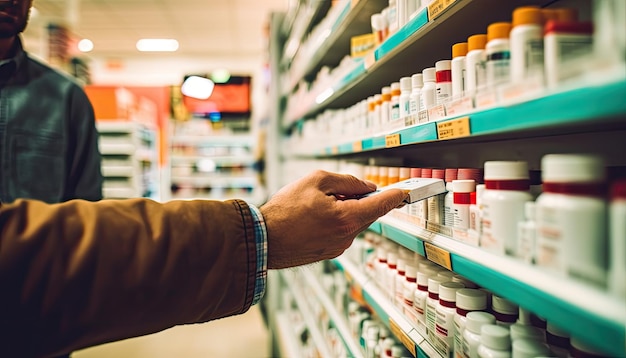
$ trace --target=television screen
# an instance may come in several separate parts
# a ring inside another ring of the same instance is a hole
[[[236,117],[249,117],[251,110],[251,76],[231,76],[227,82],[223,83],[216,83],[212,93],[208,99],[203,100],[186,96],[183,96],[183,102],[188,111],[197,117],[202,117],[213,118],[217,116],[221,118]]]

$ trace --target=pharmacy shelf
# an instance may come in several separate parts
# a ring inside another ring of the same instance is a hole
[[[289,64],[297,54],[300,45],[305,35],[309,33],[316,24],[326,15],[331,4],[331,2],[325,1],[310,1],[306,2],[298,2],[299,7],[292,27],[285,42],[285,50],[281,63],[283,67],[287,67]]]
[[[311,337],[321,356],[321,358],[332,357],[331,352],[322,333],[313,313],[307,302],[306,298],[303,293],[298,287],[298,285],[292,282],[292,278],[285,272],[281,272],[282,277],[293,296],[296,303],[311,334]]]
[[[403,77],[408,77],[428,67],[433,67],[436,61],[450,58],[452,44],[463,42],[471,35],[485,32],[488,25],[506,18],[510,18],[515,7],[526,5],[543,5],[550,2],[549,0],[522,0],[513,2],[496,0],[433,0],[431,4],[391,36],[374,51],[373,55],[366,59],[363,75],[353,76],[351,82],[343,78],[339,79],[327,89],[323,89],[319,93],[333,93],[320,103],[313,101],[300,105],[305,108],[301,117],[286,118],[285,125],[291,125],[301,119],[308,119],[329,108],[346,108],[379,92],[381,88]],[[434,14],[433,7],[448,6]],[[317,72],[319,67],[311,67],[310,72]],[[320,50],[319,57],[329,56]],[[458,24],[463,24],[461,32]],[[315,100],[317,95],[311,97]]]
[[[170,146],[182,145],[187,146],[208,146],[206,147],[215,146],[238,146],[249,147],[253,145],[255,141],[252,136],[244,135],[203,136],[195,135],[178,135],[170,137]]]
[[[135,167],[127,165],[116,166],[110,165],[102,165],[102,175],[105,177],[132,177],[137,174],[136,172]]]
[[[287,357],[298,357],[302,356],[300,347],[300,343],[294,333],[293,326],[289,318],[288,313],[281,311],[275,313],[276,320],[277,332],[279,347],[282,356]]]
[[[182,184],[191,185],[195,187],[209,187],[207,186],[218,188],[253,188],[257,186],[257,179],[253,176],[218,176],[214,177],[209,174],[205,176],[198,175],[178,176],[171,176],[171,182],[175,184]]]
[[[301,80],[312,80],[322,67],[327,66],[334,67],[338,65],[343,57],[350,54],[351,38],[354,36],[371,33],[371,15],[379,12],[385,7],[387,2],[382,0],[369,0],[367,1],[345,1],[335,6],[343,6],[336,19],[330,23],[328,28],[324,31],[320,31],[322,36],[328,36],[320,42],[319,46],[308,50],[306,54],[299,52],[300,56],[306,56],[310,54],[310,58],[304,58],[300,61],[302,65],[291,69],[290,78],[286,90],[282,93],[285,96],[291,93]],[[298,58],[294,58],[295,63]]]
[[[453,229],[421,222],[411,222],[395,211],[380,219],[370,229],[427,258],[510,300],[562,328],[571,334],[599,350],[604,351],[612,356],[626,356],[626,306],[623,301],[602,290],[571,278],[560,277],[512,257],[495,255],[479,248],[453,239],[449,235]]]
[[[343,271],[349,283],[354,286],[360,288],[361,293],[366,302],[376,313],[379,318],[415,357],[420,357],[442,358],[440,354],[436,352],[432,346],[412,325],[402,313],[398,311],[394,305],[380,289],[371,278],[366,275],[354,264],[343,255],[331,261],[337,266],[339,270]]]
[[[626,96],[626,81],[622,80],[617,82],[569,90],[506,106],[477,111],[460,116],[445,118],[439,121],[415,125],[376,136],[325,148],[310,155],[323,156],[344,155],[383,149],[391,147],[386,140],[392,136],[397,136],[397,141],[391,146],[401,146],[460,138],[470,139],[487,135],[523,133],[526,138],[536,135],[545,135],[547,129],[559,132],[565,132],[581,126],[597,128],[616,125],[622,128],[626,127],[622,116],[626,113],[626,102],[614,99]],[[470,132],[454,137],[439,139],[438,126],[466,121]]]
[[[349,356],[357,358],[364,357],[363,353],[359,345],[354,340],[351,335],[346,319],[341,316],[325,290],[323,288],[313,273],[309,270],[303,268],[302,273],[308,285],[314,292],[318,300],[322,305],[329,316],[332,323],[342,338],[343,342],[349,353]]]

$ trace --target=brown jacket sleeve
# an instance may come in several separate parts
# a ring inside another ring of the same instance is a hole
[[[0,205],[0,357],[45,356],[64,353],[84,347],[120,339],[152,333],[180,324],[202,322],[245,312],[251,305],[255,288],[256,251],[252,216],[244,201],[175,201],[163,204],[146,199],[120,200],[107,200],[94,203],[80,200],[50,205],[35,201],[19,200],[11,204]]]

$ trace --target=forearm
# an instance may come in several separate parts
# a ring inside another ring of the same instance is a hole
[[[77,201],[52,206],[30,201],[21,201],[0,208],[0,331],[5,332],[0,338],[0,357],[13,353],[38,355],[63,352],[95,344],[154,332],[179,324],[205,321],[243,312],[248,309],[253,300],[256,268],[256,251],[252,217],[246,204],[240,201],[212,202],[207,201],[158,203],[143,199],[122,201],[103,201],[96,203]]]

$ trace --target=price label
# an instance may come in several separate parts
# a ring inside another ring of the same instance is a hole
[[[428,113],[429,112],[425,110],[418,112],[418,123],[427,123],[429,120]]]
[[[446,114],[445,106],[444,104],[440,104],[429,109],[428,112],[429,121],[436,121],[445,118]]]
[[[437,123],[437,127],[438,137],[440,140],[457,138],[466,137],[471,135],[470,126],[470,117],[462,117],[453,120],[445,121]]]
[[[418,119],[417,115],[413,114],[414,115],[409,115],[404,118],[405,124],[406,127],[411,126],[417,124],[419,119]]]
[[[372,67],[376,62],[375,51],[372,51],[365,57],[364,62],[365,69],[368,69]]]
[[[417,357],[416,343],[409,337],[407,333],[402,330],[397,323],[390,318],[389,320],[389,324],[391,331],[402,343],[409,351],[414,357]]]
[[[427,259],[439,265],[448,269],[448,270],[452,270],[451,256],[450,253],[444,250],[429,243],[425,242],[425,251]]]
[[[363,151],[363,148],[362,141],[358,141],[353,143],[353,152],[359,152]]]
[[[471,98],[466,97],[459,99],[449,103],[446,106],[446,111],[447,115],[451,116],[455,116],[465,114],[473,109],[473,102]]]
[[[457,0],[433,0],[428,6],[428,15],[429,21],[434,19],[438,17],[449,7]]]
[[[400,135],[398,132],[397,134],[387,135],[385,138],[385,144],[386,148],[391,148],[400,146],[401,142],[400,139]]]

